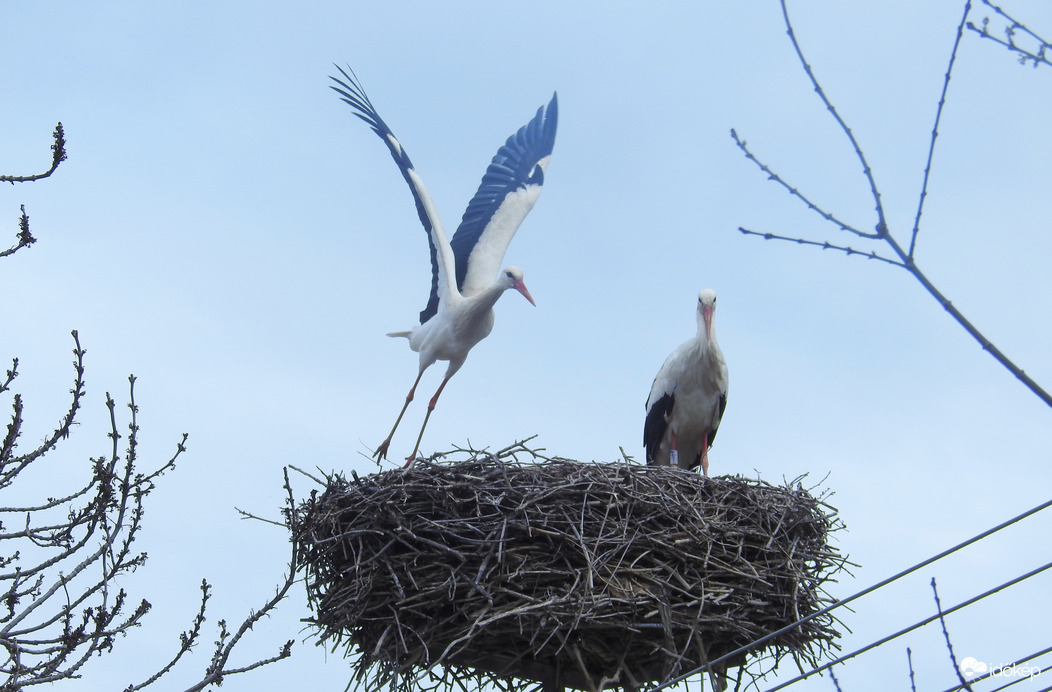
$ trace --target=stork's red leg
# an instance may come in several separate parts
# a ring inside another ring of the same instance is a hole
[[[421,428],[412,453],[407,459],[404,468],[409,468],[415,460],[423,434],[431,414],[435,408],[440,395],[449,380],[450,376],[446,375],[430,401],[428,407],[423,424]]]
[[[670,449],[669,453],[670,457],[669,462],[671,466],[678,466],[678,451],[676,447],[676,436],[674,431],[670,431]]]
[[[703,435],[701,459],[701,464],[703,476],[708,476],[708,467],[709,465],[707,455],[709,436],[708,430]]]
[[[406,397],[404,404],[388,436],[377,448],[373,455],[376,460],[385,459],[393,436],[415,394],[415,390],[424,372],[420,371],[409,392]]]

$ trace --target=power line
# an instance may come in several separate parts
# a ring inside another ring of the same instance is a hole
[[[711,670],[715,665],[737,656],[751,651],[774,638],[882,588],[922,568],[927,566],[1052,506],[1052,499],[1051,499],[995,526],[971,537],[894,575],[864,589],[848,597],[835,602],[816,612],[707,663],[693,670],[650,688],[649,692],[656,692],[673,686],[697,674]],[[994,589],[999,590],[1048,568],[1052,563]],[[958,604],[955,609],[963,606]],[[862,652],[858,651],[852,656]]]
[[[947,609],[919,621],[894,633],[873,642],[851,653],[847,654],[773,687],[766,690],[766,692],[776,692],[804,679],[838,664],[846,661],[903,635],[933,622],[944,616],[971,605],[985,598],[1052,568],[1052,561],[1044,565],[1012,579]]]

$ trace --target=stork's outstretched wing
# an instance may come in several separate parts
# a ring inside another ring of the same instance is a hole
[[[355,115],[367,123],[378,136],[385,142],[409,187],[413,195],[420,220],[427,233],[432,271],[432,281],[429,302],[420,315],[420,322],[424,323],[436,313],[440,298],[453,285],[448,277],[452,275],[454,259],[432,199],[407,154],[391,130],[377,112],[351,69],[346,70],[335,65],[345,79],[330,77],[338,86],[331,86],[354,110]]]
[[[468,205],[461,222],[451,242],[456,264],[456,283],[462,294],[471,295],[491,285],[500,269],[507,248],[514,234],[540,195],[546,168],[554,147],[558,115],[557,94],[553,96],[548,106],[539,108],[534,118],[510,137],[493,158],[476,193]]]

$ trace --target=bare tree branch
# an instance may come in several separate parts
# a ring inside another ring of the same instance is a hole
[[[954,65],[963,33],[963,28],[971,7],[971,1],[967,0],[961,22],[958,26],[956,36],[944,80],[943,88],[940,96],[932,129],[928,152],[914,225],[911,234],[908,256],[913,259],[923,208],[927,195],[928,184],[938,131]]]
[[[203,579],[201,584],[202,596],[200,606],[189,631],[184,632],[179,635],[180,645],[174,657],[154,675],[139,685],[132,685],[126,688],[124,692],[133,692],[148,686],[152,684],[171,671],[183,656],[190,651],[199,639],[204,622],[207,603],[210,597],[210,585]]]
[[[18,447],[23,425],[23,400],[19,393],[12,393],[12,416],[0,443],[0,672],[2,691],[82,677],[81,670],[94,655],[112,652],[116,639],[140,624],[152,606],[144,599],[132,606],[124,589],[115,592],[117,579],[145,564],[147,555],[130,549],[142,525],[144,503],[162,474],[174,468],[177,459],[185,451],[186,433],[167,462],[146,473],[138,472],[138,409],[134,397],[135,376],[129,376],[129,423],[125,450],[122,454],[115,402],[107,392],[105,401],[110,415],[109,452],[87,461],[87,477],[77,482],[67,471],[50,479],[49,487],[61,490],[48,497],[27,497],[25,480],[35,472],[47,472],[48,455],[70,436],[85,394],[84,350],[74,329],[74,378],[69,407],[55,428],[39,444],[20,454]],[[219,640],[203,678],[188,689],[197,690],[222,683],[224,676],[248,672],[290,656],[293,642],[288,640],[277,654],[235,667],[227,665],[232,654],[247,632],[285,597],[294,582],[299,556],[295,542],[287,576],[273,597],[258,611],[251,612],[232,636],[221,619]],[[170,673],[200,639],[211,588],[204,580],[200,605],[189,630],[180,634],[178,648],[168,663],[144,682],[125,688],[130,691],[143,689]],[[28,182],[49,177],[66,157],[62,123],[55,128],[52,165],[47,172],[28,176],[0,175],[0,182]],[[23,205],[17,245],[0,252],[0,259],[36,242],[29,230],[29,220]],[[19,371],[17,357],[0,381],[0,395],[9,393]],[[286,516],[290,529],[295,521],[294,504],[287,471],[284,484],[288,494]]]
[[[44,179],[52,175],[62,161],[66,160],[67,156],[65,145],[64,131],[61,121],[56,126],[53,132],[54,143],[50,147],[52,151],[52,162],[49,169],[42,173],[23,176],[0,175],[0,182],[18,183],[23,182],[30,182]]]
[[[792,195],[805,204],[809,209],[836,226],[841,230],[851,233],[861,238],[872,239],[878,239],[882,236],[879,231],[867,232],[858,229],[840,220],[832,214],[818,206],[800,192],[798,188],[791,185],[769,167],[758,159],[749,149],[745,140],[739,138],[736,130],[732,129],[731,134],[732,138],[748,159],[756,165],[767,175],[769,180],[780,185]],[[877,198],[879,211],[879,195]]]
[[[29,227],[29,220],[25,210],[25,206],[21,205],[21,213],[19,223],[19,230],[17,243],[13,246],[7,249],[0,251],[0,259],[13,254],[22,248],[27,247],[36,242],[36,238],[32,236]]]
[[[740,138],[735,130],[731,130],[732,137],[737,145],[767,176],[828,222],[865,240],[880,240],[890,246],[894,259],[845,246],[770,233],[763,233],[738,227],[742,233],[770,240],[778,240],[835,250],[849,255],[856,254],[900,267],[911,273],[929,293],[982,347],[1048,405],[1052,408],[1052,396],[1039,385],[980,332],[927,277],[916,264],[914,255],[934,152],[934,147],[952,72],[971,5],[970,0],[966,4],[956,34],[933,127],[915,222],[907,251],[901,245],[888,228],[880,194],[871,169],[859,144],[850,129],[824,91],[807,61],[797,40],[788,13],[785,0],[780,1],[788,33],[800,62],[820,98],[850,142],[860,162],[874,200],[877,219],[874,232],[863,231],[840,220],[813,202],[757,158],[748,148],[744,139]]]
[[[781,6],[789,37],[799,60],[818,95],[849,140],[862,167],[873,197],[878,220],[873,234],[863,233],[857,230],[853,231],[862,237],[875,238],[887,238],[888,231],[880,195],[871,169],[854,135],[833,104],[828,98],[803,54],[789,18],[785,0],[781,0]],[[818,210],[800,195],[797,195],[813,209]],[[847,227],[837,222],[843,228],[847,231]]]
[[[145,599],[126,613],[127,595],[123,590],[114,593],[114,580],[144,564],[147,555],[130,550],[141,525],[143,500],[153,488],[152,479],[174,464],[175,457],[147,477],[135,473],[137,430],[133,377],[131,383],[129,447],[121,457],[114,401],[107,395],[111,426],[111,452],[90,461],[91,476],[79,488],[57,499],[0,508],[0,521],[17,521],[24,529],[0,534],[0,552],[5,570],[0,577],[6,609],[0,620],[0,644],[8,657],[0,662],[0,673],[7,673],[9,688],[78,677],[81,667],[95,654],[111,650],[115,637],[138,625],[151,606]],[[83,349],[75,332],[75,378],[70,409],[57,428],[43,443],[25,455],[16,455],[16,443],[21,425],[21,403],[18,399],[0,459],[0,490],[8,490],[33,463],[43,463],[44,455],[69,433],[84,392]],[[17,547],[27,540],[32,549]]]
[[[252,671],[261,667],[290,657],[294,641],[288,640],[274,656],[256,661],[240,667],[228,667],[228,663],[234,648],[257,622],[265,616],[269,615],[286,596],[295,581],[300,561],[299,547],[296,541],[290,541],[292,551],[288,568],[284,581],[279,585],[273,597],[266,602],[260,610],[251,612],[232,636],[228,632],[225,621],[219,621],[220,635],[210,664],[206,670],[203,678],[196,684],[186,689],[186,692],[197,692],[212,684],[221,685],[225,677]],[[284,512],[288,528],[292,535],[296,535],[296,507],[287,467],[283,470],[286,495],[286,506]],[[129,692],[134,689],[142,688],[129,688]]]
[[[52,153],[52,162],[50,168],[43,173],[24,176],[0,175],[0,182],[18,183],[40,180],[51,176],[55,171],[60,163],[66,159],[64,131],[60,121],[56,126],[53,134],[54,142],[51,147]],[[21,212],[16,244],[5,250],[0,250],[0,258],[11,255],[21,249],[29,246],[36,242],[29,228],[29,220],[25,210],[25,206],[21,204]]]
[[[1036,34],[1021,22],[1011,17],[999,7],[993,4],[988,0],[982,0],[983,4],[993,9],[996,14],[1009,23],[1003,30],[1005,38],[999,38],[990,32],[990,17],[984,17],[981,27],[976,27],[973,22],[968,22],[967,28],[984,38],[991,40],[1018,54],[1019,62],[1024,65],[1031,62],[1035,70],[1040,64],[1052,66],[1048,56],[1052,53],[1052,44]],[[1026,48],[1016,43],[1016,38],[1021,32],[1029,41],[1037,45],[1031,48]]]
[[[74,367],[76,375],[73,388],[69,391],[72,395],[70,407],[56,428],[43,443],[25,455],[13,456],[13,448],[20,431],[21,421],[21,398],[16,394],[14,404],[15,414],[8,430],[8,437],[5,441],[5,450],[10,449],[11,454],[0,458],[0,489],[4,489],[26,468],[37,459],[56,446],[59,440],[68,438],[75,417],[81,405],[81,400],[84,395],[84,372],[83,361],[86,351],[81,347],[77,330],[73,330],[71,334],[74,340]],[[10,381],[15,375],[9,370]],[[14,363],[17,367],[17,358]]]
[[[0,688],[5,690],[81,677],[83,667],[95,655],[112,651],[116,638],[139,626],[152,606],[145,598],[133,605],[125,591],[114,588],[117,579],[145,564],[147,555],[131,550],[142,523],[144,504],[160,476],[173,468],[186,448],[184,434],[173,455],[164,463],[147,473],[138,472],[138,408],[134,396],[135,376],[129,376],[128,434],[120,434],[115,400],[107,393],[106,404],[110,414],[109,451],[88,461],[89,477],[58,497],[26,501],[22,490],[18,502],[0,505],[0,676],[7,676]],[[0,493],[11,491],[30,469],[47,463],[48,455],[70,432],[84,394],[84,350],[74,330],[74,384],[70,391],[72,402],[56,429],[31,451],[19,455],[17,445],[22,425],[21,396],[14,394],[14,413],[0,447]],[[273,656],[236,666],[228,665],[234,650],[253,626],[276,607],[292,586],[299,557],[294,543],[288,573],[274,596],[246,617],[235,633],[228,632],[224,621],[219,622],[220,636],[204,676],[187,690],[195,691],[220,682],[227,676],[248,672],[291,656],[291,639]],[[176,653],[160,670],[142,683],[125,688],[130,692],[147,687],[171,672],[200,639],[211,587],[203,580],[201,604],[189,630],[180,634]],[[0,393],[7,393],[17,375],[18,359],[0,382]],[[286,471],[287,519],[295,522],[291,487]],[[55,488],[65,479],[56,479]]]
[[[766,240],[780,240],[792,242],[802,245],[809,245],[842,252],[848,255],[856,255],[901,267],[905,266],[902,262],[879,255],[874,251],[866,252],[854,249],[848,246],[840,246],[824,241],[816,241],[779,235],[772,233],[755,231],[739,227],[739,231],[746,235],[760,236]]]

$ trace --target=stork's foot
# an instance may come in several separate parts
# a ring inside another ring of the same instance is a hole
[[[391,437],[387,437],[377,448],[373,454],[373,458],[378,461],[386,459],[390,443],[391,443]]]
[[[416,454],[415,450],[413,454],[406,458],[406,463],[403,467],[403,469],[407,469],[411,467],[414,463],[416,458]]]

